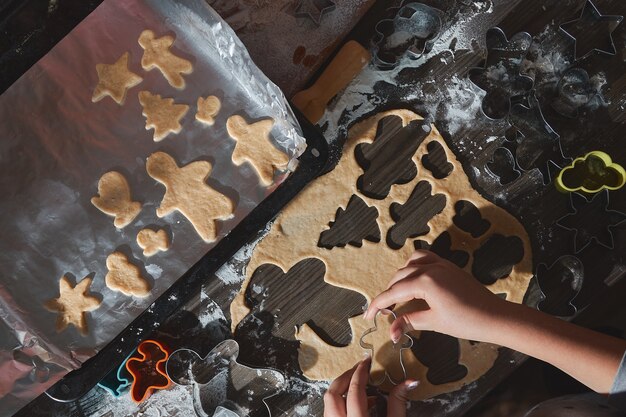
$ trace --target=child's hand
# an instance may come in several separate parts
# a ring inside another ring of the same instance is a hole
[[[450,262],[429,251],[418,250],[411,256],[406,265],[393,276],[386,291],[374,298],[365,314],[365,319],[372,319],[378,310],[416,299],[424,300],[428,305],[429,309],[399,315],[391,327],[391,340],[399,340],[402,334],[412,330],[430,330],[469,340],[488,341],[489,337],[487,333],[490,328],[490,319],[501,312],[509,303],[494,295],[469,274]]]
[[[366,391],[369,375],[369,370],[370,360],[368,359],[359,363],[341,375],[332,382],[324,396],[324,417],[369,417],[368,411],[369,407]],[[389,395],[387,403],[387,416],[392,417],[406,417],[406,409],[407,395],[410,390],[416,388],[418,384],[416,381],[408,380],[393,388]]]

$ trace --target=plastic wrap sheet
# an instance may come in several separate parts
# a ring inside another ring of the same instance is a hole
[[[146,174],[145,159],[155,151],[166,151],[181,165],[205,159],[214,165],[207,183],[233,200],[236,206],[233,219],[218,223],[219,237],[224,236],[282,181],[288,173],[282,173],[271,187],[262,187],[251,165],[235,166],[230,158],[235,144],[224,129],[227,117],[239,113],[251,121],[271,116],[275,122],[272,132],[274,143],[291,157],[290,169],[306,144],[281,91],[258,70],[234,33],[203,0],[175,2],[107,0],[0,97],[0,213],[0,413],[36,395],[67,371],[78,366],[107,343],[215,244],[204,243],[188,220],[177,212],[160,219],[155,212],[164,194],[164,187]],[[92,276],[91,292],[103,300],[99,308],[88,314],[89,335],[83,336],[72,326],[58,334],[55,325],[57,314],[44,308],[45,301],[59,296],[59,280],[64,274],[76,281]],[[144,71],[140,64],[143,50],[137,41],[141,32],[149,28],[158,36],[175,35],[172,52],[193,62],[193,73],[184,76],[187,85],[182,91],[171,87],[159,70]],[[100,176],[113,169],[124,174],[130,184],[133,200],[144,203],[140,214],[131,224],[120,230],[113,225],[113,220],[91,204]],[[152,140],[153,130],[147,131],[137,92],[144,90],[174,98],[175,102],[189,105],[180,134],[172,134],[159,143]],[[105,286],[106,256],[117,250],[127,253],[153,286],[148,298],[139,299],[111,291]],[[98,81],[96,63],[114,64],[124,52],[130,52],[129,69],[144,78],[140,84],[128,90],[125,102],[120,106],[109,97],[92,104],[91,96]],[[145,259],[136,242],[137,232],[145,227],[166,228],[172,239],[170,250]],[[198,96],[218,95],[223,105],[213,126],[205,126],[194,119]]]

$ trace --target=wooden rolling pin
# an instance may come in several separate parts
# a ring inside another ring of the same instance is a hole
[[[307,118],[311,123],[316,124],[321,118],[329,101],[338,93],[347,86],[362,69],[370,62],[371,58],[369,51],[364,48],[358,42],[351,40],[344,45],[312,86],[295,94],[292,98],[292,102]]]

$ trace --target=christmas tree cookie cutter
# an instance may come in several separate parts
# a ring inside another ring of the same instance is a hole
[[[394,385],[398,385],[407,379],[407,372],[403,360],[403,351],[410,349],[413,345],[413,339],[406,334],[402,335],[399,341],[394,343],[390,338],[389,331],[389,327],[397,318],[396,314],[391,310],[387,309],[381,309],[376,314],[374,318],[374,326],[363,333],[359,341],[360,346],[364,349],[368,351],[372,359],[372,363],[370,371],[370,383],[377,386],[383,384],[387,379]],[[384,366],[389,366],[388,360],[383,364],[378,360],[383,358],[388,358],[392,361],[397,360],[399,365],[399,372],[395,372],[393,376],[391,371]],[[379,331],[385,332],[386,337],[379,339],[376,345],[367,341],[372,339],[371,335]]]
[[[571,164],[560,171],[555,180],[555,185],[558,191],[565,193],[581,192],[589,194],[594,194],[602,191],[606,189],[612,191],[622,188],[626,183],[626,171],[621,165],[614,163],[609,155],[601,151],[592,151],[581,157],[575,159]]]

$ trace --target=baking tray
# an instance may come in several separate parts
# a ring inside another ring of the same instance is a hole
[[[299,158],[298,167],[279,187],[255,208],[225,237],[201,259],[95,356],[89,359],[78,369],[68,374],[47,391],[48,397],[61,401],[70,401],[80,397],[126,357],[139,343],[158,328],[154,323],[161,323],[200,290],[202,283],[209,277],[243,245],[257,237],[271,219],[309,182],[321,173],[327,164],[329,152],[327,143],[323,136],[299,114],[295,112],[308,148]],[[37,29],[29,24],[19,25],[25,16],[33,17],[42,6],[35,1],[28,1],[16,6],[14,2],[0,10],[0,31],[5,33],[16,28],[24,28],[24,34],[13,32],[12,38],[15,42],[8,50],[1,51],[0,60],[3,75],[0,86],[0,92],[5,90],[26,71],[90,12],[83,7],[80,13],[58,17],[58,12],[34,19],[42,25]],[[17,414],[30,415],[32,406],[28,406]],[[41,396],[30,405],[35,406],[49,398]],[[73,3],[60,0],[57,7]],[[100,2],[89,3],[95,8]]]

